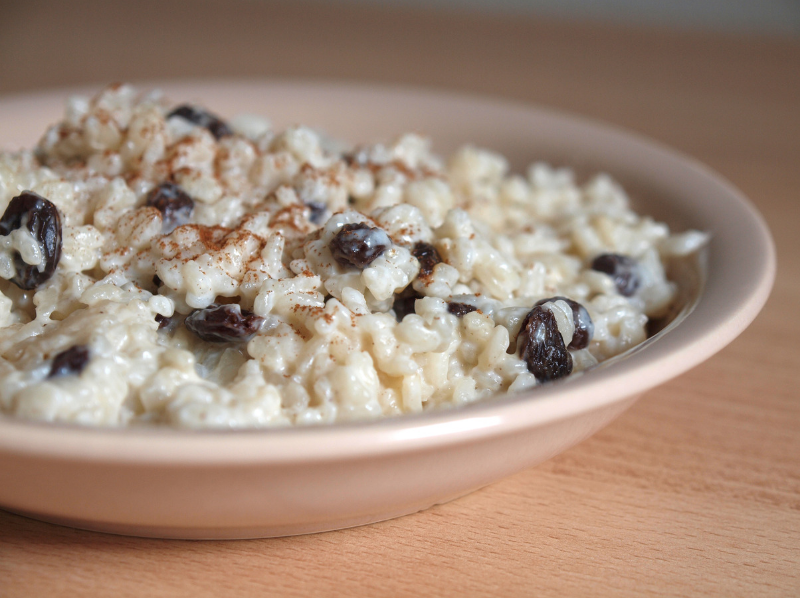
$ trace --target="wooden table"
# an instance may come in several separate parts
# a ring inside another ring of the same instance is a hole
[[[512,18],[352,7],[341,9],[303,4],[229,1],[230,17],[215,2],[145,0],[107,6],[96,0],[0,2],[0,92],[107,80],[186,76],[308,76],[422,84],[513,97],[595,117],[647,134],[695,156],[728,178],[752,199],[771,225],[779,253],[778,281],[766,309],[738,340],[699,368],[651,392],[611,426],[566,454],[452,503],[397,520],[351,530],[295,538],[234,542],[176,542],[117,537],[67,529],[0,512],[0,596],[94,595],[141,596],[250,596],[280,593],[303,596],[530,595],[643,595],[800,596],[800,204],[800,42],[558,23]]]

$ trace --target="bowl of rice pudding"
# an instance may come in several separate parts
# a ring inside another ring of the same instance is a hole
[[[0,181],[0,506],[33,517],[82,528],[146,536],[193,538],[265,537],[323,531],[379,521],[445,502],[560,453],[605,426],[647,390],[697,365],[740,334],[765,302],[775,273],[774,248],[762,219],[736,189],[694,161],[642,138],[582,119],[508,102],[417,90],[313,83],[201,82],[51,92],[3,99]]]

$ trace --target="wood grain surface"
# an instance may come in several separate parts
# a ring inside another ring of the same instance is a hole
[[[607,429],[561,456],[452,503],[396,520],[351,530],[285,539],[215,542],[160,541],[118,537],[63,528],[0,512],[0,596],[309,596],[526,595],[549,596],[800,596],[800,240],[800,45],[799,41],[570,24],[509,17],[234,0],[227,3],[193,0],[103,3],[98,0],[0,2],[0,92],[115,80],[205,76],[304,76],[418,84],[516,98],[602,119],[646,134],[695,156],[731,180],[750,197],[769,221],[779,251],[778,280],[766,309],[738,340],[702,366],[651,392]]]

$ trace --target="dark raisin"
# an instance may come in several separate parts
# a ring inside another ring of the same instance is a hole
[[[210,342],[244,342],[252,338],[259,329],[263,321],[262,318],[236,304],[218,305],[214,304],[207,308],[194,311],[185,320],[185,325],[190,331],[203,340]]]
[[[17,251],[14,255],[15,276],[10,280],[19,287],[26,290],[34,289],[51,277],[57,268],[61,256],[62,244],[62,231],[60,215],[57,208],[50,201],[31,191],[24,191],[10,201],[0,221],[0,235],[7,236],[14,230],[24,227],[29,231],[40,245],[43,262],[37,265],[28,265]]]
[[[76,345],[58,354],[54,357],[48,377],[49,378],[71,375],[78,375],[84,370],[90,359],[90,355],[88,347],[84,345]]]
[[[588,312],[584,306],[577,302],[568,298],[561,296],[557,296],[540,300],[534,305],[539,306],[545,303],[560,300],[564,301],[568,304],[572,311],[573,317],[573,321],[575,329],[572,340],[568,346],[568,349],[577,350],[583,349],[587,347],[593,336],[594,330],[594,325]]]
[[[536,306],[528,314],[524,320],[517,339],[518,354],[527,364],[528,370],[541,382],[546,382],[567,376],[572,372],[573,364],[572,357],[565,345],[554,315],[549,311],[540,306]]]
[[[161,212],[165,228],[170,230],[188,222],[193,211],[194,206],[194,202],[190,196],[177,184],[169,182],[164,182],[150,191],[147,196],[145,205],[156,208]]]
[[[210,131],[215,138],[217,139],[234,134],[225,122],[217,116],[205,110],[189,105],[182,105],[172,110],[168,115],[169,118],[176,116],[189,121]]]
[[[392,308],[394,310],[397,321],[401,322],[406,315],[413,314],[415,313],[415,304],[416,300],[422,298],[422,295],[416,291],[409,285],[400,293],[395,295],[395,297]]]
[[[591,265],[591,269],[605,273],[611,276],[619,293],[624,296],[629,297],[634,295],[640,285],[640,280],[638,272],[638,265],[635,259],[625,255],[608,253],[597,256],[593,261]]]
[[[415,244],[411,254],[419,261],[421,267],[417,278],[425,278],[431,275],[435,265],[442,262],[440,255],[434,246],[428,243],[423,242],[419,242]]]
[[[309,210],[309,220],[314,224],[322,224],[327,210],[327,206],[324,202],[311,201],[304,204]]]
[[[155,321],[159,324],[158,329],[160,330],[169,326],[172,322],[172,318],[164,316],[160,314],[155,314]]]
[[[351,151],[343,153],[342,156],[343,161],[349,166],[354,167],[362,167],[368,164],[369,160],[368,151],[364,148],[356,148]]]
[[[331,254],[341,265],[350,265],[363,269],[382,254],[391,246],[391,241],[388,235],[381,228],[371,227],[364,223],[345,224],[330,243]]]
[[[478,308],[474,306],[468,304],[455,302],[448,302],[448,312],[459,317],[462,317],[467,314],[477,310]]]

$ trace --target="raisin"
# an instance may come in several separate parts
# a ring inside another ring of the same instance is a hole
[[[7,236],[13,231],[24,226],[40,245],[43,262],[37,265],[26,264],[19,252],[14,254],[15,275],[10,281],[25,290],[34,289],[51,277],[57,268],[61,256],[62,244],[62,231],[60,215],[57,208],[50,201],[31,191],[24,191],[10,201],[0,220],[0,235]]]
[[[369,158],[368,151],[364,148],[356,148],[351,151],[342,154],[342,159],[348,166],[357,168],[366,166],[369,162]]]
[[[170,230],[188,222],[191,216],[194,206],[194,202],[190,196],[177,184],[169,182],[165,182],[151,190],[148,194],[145,202],[147,206],[154,207],[161,212],[165,228]]]
[[[561,296],[557,296],[540,300],[534,305],[539,306],[545,303],[561,300],[566,302],[572,310],[574,327],[575,327],[572,339],[567,349],[578,350],[583,349],[587,347],[593,336],[594,330],[594,325],[588,312],[584,306],[577,302],[568,298]]]
[[[567,376],[572,372],[573,364],[572,357],[565,345],[554,315],[549,311],[540,306],[535,306],[524,319],[517,341],[519,355],[526,363],[529,371],[541,382],[546,382]]]
[[[468,304],[455,302],[448,302],[448,312],[458,317],[462,317],[467,314],[472,312],[477,311],[478,308],[474,306]]]
[[[594,270],[605,273],[611,276],[619,293],[624,296],[629,297],[634,295],[640,285],[640,280],[638,272],[638,265],[635,259],[621,254],[606,253],[598,256],[592,261],[591,268]]]
[[[416,291],[410,286],[410,285],[404,289],[402,293],[396,294],[395,297],[392,308],[394,310],[397,321],[401,322],[406,315],[413,314],[415,313],[415,304],[416,300],[422,298],[422,295]]]
[[[214,304],[207,308],[194,311],[185,320],[186,327],[193,333],[201,339],[210,342],[245,342],[254,336],[263,322],[262,318],[247,310],[243,309],[237,304],[220,305]]]
[[[320,225],[324,221],[324,217],[327,211],[327,206],[324,202],[311,201],[304,204],[309,210],[309,219],[313,224]]]
[[[331,254],[341,265],[351,265],[360,269],[364,268],[381,255],[390,247],[391,241],[388,235],[381,228],[371,227],[364,223],[345,224],[330,243]]]
[[[422,242],[417,242],[412,251],[412,255],[419,261],[420,265],[419,278],[425,278],[431,275],[435,265],[442,262],[440,255],[434,246],[428,243]]]
[[[54,357],[48,377],[49,378],[71,375],[78,375],[84,370],[90,359],[90,355],[88,347],[84,345],[76,345],[58,354]]]
[[[169,113],[167,118],[177,116],[209,130],[216,139],[234,134],[229,126],[221,119],[217,116],[205,110],[189,105],[181,105],[174,109]]]
[[[172,318],[164,316],[160,314],[155,314],[155,321],[159,324],[158,329],[160,330],[169,326],[172,322]]]

